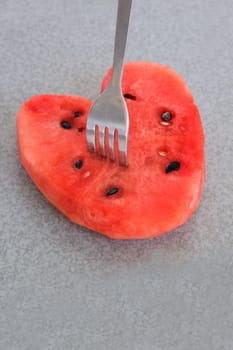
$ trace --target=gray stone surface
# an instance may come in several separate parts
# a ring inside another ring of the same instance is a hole
[[[88,97],[96,95],[107,68],[111,65],[116,8],[116,1],[104,0],[16,0],[0,0],[0,45],[1,49],[0,76],[0,308],[0,350],[94,350],[233,350],[233,214],[233,178],[232,174],[233,144],[233,33],[233,0],[202,0],[134,1],[127,54],[127,60],[146,60],[157,61],[171,66],[184,76],[194,95],[202,116],[206,135],[206,151],[207,175],[201,205],[189,222],[173,232],[152,240],[136,241],[112,241],[71,223],[46,201],[33,184],[19,162],[15,131],[15,115],[21,103],[32,95],[43,93],[59,93],[78,94]]]

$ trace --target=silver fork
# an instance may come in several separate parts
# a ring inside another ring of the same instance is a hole
[[[127,37],[130,14],[132,0],[118,0],[118,6],[115,39],[115,44],[113,60],[112,76],[108,87],[94,102],[89,112],[87,124],[87,141],[89,150],[106,157],[108,157],[112,160],[118,160],[121,165],[128,166],[128,138],[129,120],[127,107],[123,96],[121,87],[123,66]]]

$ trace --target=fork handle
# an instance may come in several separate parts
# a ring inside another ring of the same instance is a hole
[[[115,37],[115,43],[113,60],[113,64],[112,75],[110,85],[112,88],[121,89],[121,84],[123,68],[124,57],[126,45],[128,30],[130,16],[131,6],[132,0],[118,0],[118,6],[117,17]]]

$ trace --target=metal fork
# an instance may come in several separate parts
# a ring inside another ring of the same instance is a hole
[[[121,165],[128,166],[128,138],[129,120],[127,107],[121,89],[124,56],[126,45],[131,6],[132,0],[118,0],[118,6],[115,39],[115,44],[113,60],[112,76],[108,87],[94,102],[89,112],[87,124],[87,141],[89,150],[93,151],[105,157],[108,157],[112,160],[118,160]]]

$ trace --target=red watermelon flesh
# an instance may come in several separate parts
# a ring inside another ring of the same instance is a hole
[[[21,161],[32,179],[44,195],[62,212],[72,221],[115,239],[135,239],[153,237],[173,229],[182,224],[188,219],[199,204],[205,174],[204,155],[204,135],[199,113],[192,96],[183,79],[171,69],[162,65],[145,62],[138,62],[125,64],[122,86],[128,108],[130,121],[129,138],[129,164],[127,168],[98,157],[87,150],[86,133],[86,121],[92,101],[78,96],[48,95],[36,96],[24,103],[18,114],[17,121],[18,139]],[[102,90],[108,84],[111,72],[109,71],[103,83]]]

